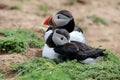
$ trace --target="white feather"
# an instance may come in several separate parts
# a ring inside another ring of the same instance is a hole
[[[45,42],[47,39],[53,31],[54,30],[47,30],[49,31],[45,32],[44,36]]]
[[[75,41],[85,43],[86,42],[84,34],[81,32],[76,31],[72,31],[70,34],[70,41]]]
[[[100,57],[95,58],[97,59],[92,58],[88,58],[82,61],[82,63],[89,64],[97,63],[100,59]]]
[[[59,60],[58,57],[59,54],[58,54],[54,52],[54,48],[50,48],[47,44],[45,44],[43,49],[42,56],[42,57],[46,57],[50,59],[55,59]]]

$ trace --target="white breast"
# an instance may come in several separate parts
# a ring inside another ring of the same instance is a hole
[[[45,32],[44,36],[45,42],[47,39],[53,31],[52,30],[48,30],[50,31]]]
[[[59,54],[58,54],[54,52],[54,48],[51,48],[47,46],[49,45],[45,44],[43,49],[42,56],[42,57],[46,57],[50,59],[55,59],[59,60],[58,57]]]
[[[70,39],[71,41],[75,41],[85,43],[86,42],[84,34],[81,32],[76,31],[72,31],[70,34]]]

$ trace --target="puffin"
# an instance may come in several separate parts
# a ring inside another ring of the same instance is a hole
[[[46,42],[46,43],[48,46],[53,48],[53,50],[57,56],[54,57],[58,57],[56,59],[65,61],[68,60],[72,60],[76,59],[78,61],[82,61],[80,62],[88,64],[92,63],[96,63],[99,59],[101,57],[105,57],[107,54],[104,53],[105,49],[94,48],[86,44],[81,42],[73,41],[70,40],[70,36],[68,31],[64,29],[55,29],[53,32],[48,38]]]
[[[85,36],[83,31],[79,26],[75,25],[75,22],[73,17],[70,11],[66,10],[62,10],[58,11],[54,16],[49,16],[45,19],[44,24],[44,25],[48,25],[49,27],[46,31],[44,36],[46,41],[48,37],[52,32],[54,28],[62,29],[66,29],[69,33],[70,35],[70,39],[71,41],[75,41],[85,43],[86,41]]]

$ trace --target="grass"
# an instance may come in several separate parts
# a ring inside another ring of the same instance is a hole
[[[99,23],[104,25],[108,25],[108,23],[105,19],[95,15],[88,16],[89,20],[90,19],[94,22]]]
[[[44,5],[41,5],[37,8],[39,9],[39,13],[38,14],[44,17],[45,15],[46,17],[49,13],[48,12],[50,8],[49,7],[47,4],[42,4]]]
[[[18,5],[14,5],[9,8],[12,10],[21,10],[21,7]]]
[[[18,1],[25,2],[30,1],[28,0],[20,0]]]
[[[102,38],[96,41],[103,42],[109,42],[110,40],[106,38]]]
[[[0,52],[4,52],[13,53],[15,52],[20,53],[25,53],[29,47],[32,48],[32,47],[36,47],[41,48],[44,44],[43,40],[37,36],[38,35],[33,32],[23,29],[13,29],[9,30],[1,29],[0,32],[0,34],[2,34],[5,36],[1,39],[0,40]]]
[[[22,63],[13,65],[12,67],[12,71],[15,72],[17,72],[20,76],[15,80],[119,80],[120,78],[120,60],[115,54],[108,50],[106,50],[105,53],[108,53],[108,57],[104,58],[102,58],[102,60],[95,64],[83,64],[75,60],[58,63],[53,60],[48,59],[44,58],[35,58],[28,61],[26,61]]]
[[[5,78],[5,75],[1,73],[0,74],[0,80]]]
[[[64,5],[68,5],[71,6],[75,4],[76,2],[76,0],[67,0],[65,4],[64,2]]]

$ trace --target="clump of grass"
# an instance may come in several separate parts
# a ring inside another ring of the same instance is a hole
[[[50,71],[52,70],[46,70],[41,72],[37,71],[33,71],[33,72],[22,77],[17,78],[16,80],[36,80],[34,79],[39,80],[71,80],[68,74],[66,74],[60,69],[55,70],[57,69]],[[34,75],[34,76],[33,77],[33,75]],[[29,77],[28,78],[28,76],[29,76]]]
[[[30,0],[20,0],[18,1],[25,2]]]
[[[120,76],[120,60],[115,54],[108,50],[106,50],[105,53],[108,53],[108,57],[104,58],[102,58],[102,60],[95,64],[82,64],[79,62],[78,62],[75,60],[59,63],[57,63],[54,61],[49,59],[43,58],[37,58],[18,64],[13,66],[15,67],[11,68],[13,69],[13,71],[17,72],[22,75],[15,80],[26,80],[28,79],[33,80],[37,79],[35,80],[64,80],[62,79],[67,80],[113,80],[117,79],[118,80],[120,79],[119,74]]]
[[[0,73],[0,80],[5,78],[5,74]]]
[[[92,15],[87,17],[93,21],[93,22],[100,23],[104,25],[108,25],[108,23],[105,19],[95,15]]]
[[[41,5],[37,8],[39,8],[39,14],[43,16],[47,16],[49,13],[48,12],[50,8],[49,7],[47,4],[42,4],[44,5]]]
[[[97,40],[100,42],[109,42],[111,40],[104,38]]]
[[[76,0],[66,0],[68,1],[64,4],[66,5],[70,5],[70,6],[75,4],[76,2]]]
[[[52,60],[44,58],[35,58],[30,60],[29,60],[19,64],[14,64],[12,67],[12,71],[15,72],[19,73],[20,75],[24,75],[32,72],[33,71],[40,71],[40,72],[44,70],[51,70],[55,69],[55,67],[56,63]]]
[[[12,10],[21,10],[21,7],[18,5],[14,5],[9,8]]]
[[[34,33],[30,31],[23,29],[14,29],[8,30],[2,29],[4,30],[0,30],[0,33],[4,35],[4,36],[6,36],[1,39],[0,40],[0,52],[6,52],[11,53],[16,52],[21,53],[25,53],[28,48],[31,47],[36,47],[41,48],[44,44],[43,40],[38,37],[37,34]]]

